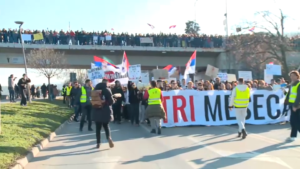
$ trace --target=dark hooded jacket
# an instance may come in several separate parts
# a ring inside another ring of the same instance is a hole
[[[104,100],[106,101],[103,106],[102,108],[92,108],[92,121],[104,123],[107,123],[111,121],[113,113],[112,106],[114,103],[113,95],[112,94],[110,89],[108,88],[106,83],[98,83],[95,88],[94,90],[102,90],[102,100]]]
[[[124,92],[121,86],[117,87],[116,85],[112,90],[112,94],[117,94],[117,93],[121,94],[121,97],[116,99],[116,103],[114,104],[122,104],[122,101],[126,102],[125,101],[125,99]]]

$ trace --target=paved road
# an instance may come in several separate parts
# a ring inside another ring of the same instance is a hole
[[[88,132],[86,128],[81,134],[78,130],[78,123],[72,122],[65,127],[56,137],[32,162],[27,165],[26,169],[132,169],[203,169],[245,169],[262,168],[283,169],[299,169],[300,152],[299,141],[288,143],[284,141],[289,134],[289,124],[283,125],[279,125],[247,126],[249,134],[246,140],[241,140],[236,137],[236,126],[202,127],[179,127],[163,129],[163,132],[161,136],[154,135],[149,133],[149,128],[145,126],[136,127],[126,123],[120,125],[116,124],[111,124],[111,129],[112,137],[115,143],[115,148],[109,149],[108,144],[104,137],[104,132],[102,136],[103,143],[98,151],[95,147],[95,136],[94,132]]]

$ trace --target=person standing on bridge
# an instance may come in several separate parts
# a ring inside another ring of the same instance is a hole
[[[162,105],[163,101],[162,92],[158,87],[157,89],[157,82],[155,81],[151,81],[151,89],[145,92],[144,97],[145,100],[148,99],[148,105],[146,111],[146,118],[149,118],[150,122],[152,128],[151,133],[156,133],[160,135],[161,133],[161,118],[166,119],[166,114],[164,109]]]
[[[244,84],[244,79],[239,77],[238,84],[232,91],[230,99],[229,108],[231,111],[234,106],[235,109],[236,117],[239,128],[238,133],[238,137],[241,137],[242,134],[242,139],[245,139],[247,135],[245,128],[245,124],[247,113],[247,108],[249,104],[250,100],[250,90],[247,85]]]
[[[291,112],[290,118],[291,130],[290,138],[287,139],[287,141],[293,141],[296,139],[298,130],[300,133],[300,86],[299,88],[300,82],[300,75],[298,71],[293,71],[289,73],[292,82],[291,83],[290,88],[286,96],[285,103],[289,105]]]

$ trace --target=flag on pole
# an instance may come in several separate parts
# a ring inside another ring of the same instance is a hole
[[[171,25],[169,28],[169,29],[174,28],[176,28],[176,25]]]
[[[103,59],[96,56],[94,56],[94,58],[95,66],[100,67],[102,67],[102,70],[107,71],[119,72],[121,70],[116,66]]]
[[[152,29],[156,28],[152,25],[148,23],[148,26],[152,27],[150,28]]]
[[[128,73],[129,67],[130,65],[125,51],[124,50],[123,57],[121,65],[121,75],[126,75],[127,71]]]
[[[188,78],[188,74],[195,74],[196,62],[196,51],[194,51],[194,52],[189,60],[186,65],[186,68],[184,74],[184,79],[187,79]]]
[[[169,77],[171,76],[176,72],[177,68],[171,65],[168,65],[164,68],[162,68],[168,71]]]
[[[250,29],[249,30],[250,32],[254,32],[255,28],[255,26],[254,26]]]

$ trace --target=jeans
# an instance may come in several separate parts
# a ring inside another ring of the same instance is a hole
[[[13,101],[15,101],[15,93],[14,89],[10,88],[9,89],[9,95],[11,103]]]
[[[292,107],[290,108],[291,110],[290,122],[291,128],[291,132],[290,137],[297,137],[298,130],[300,133],[300,109],[298,109],[295,111],[293,111]]]
[[[110,132],[109,123],[106,123],[96,122],[96,134],[97,144],[100,144],[101,140],[101,129],[103,125],[103,129],[104,128],[107,140],[111,139],[110,138]]]
[[[21,93],[21,100],[20,105],[27,105],[27,101],[26,96],[25,89],[20,89]]]
[[[74,119],[77,120],[79,115],[79,105],[74,105],[74,112],[75,116]]]
[[[91,113],[92,105],[90,104],[82,104],[81,107],[82,105],[82,110],[83,112],[80,123],[80,129],[82,129],[84,125],[84,122],[87,115],[88,125],[88,129],[91,129],[92,122],[91,121]]]
[[[135,103],[130,105],[131,113],[130,111],[131,115],[130,115],[131,117],[131,122],[133,125],[135,121],[135,124],[139,124],[139,103]]]
[[[146,106],[141,104],[140,106],[139,115],[139,120],[140,122],[144,122],[145,120],[145,114]]]
[[[117,103],[113,105],[113,109],[114,119],[116,122],[120,122],[121,120],[121,111],[122,105]]]

